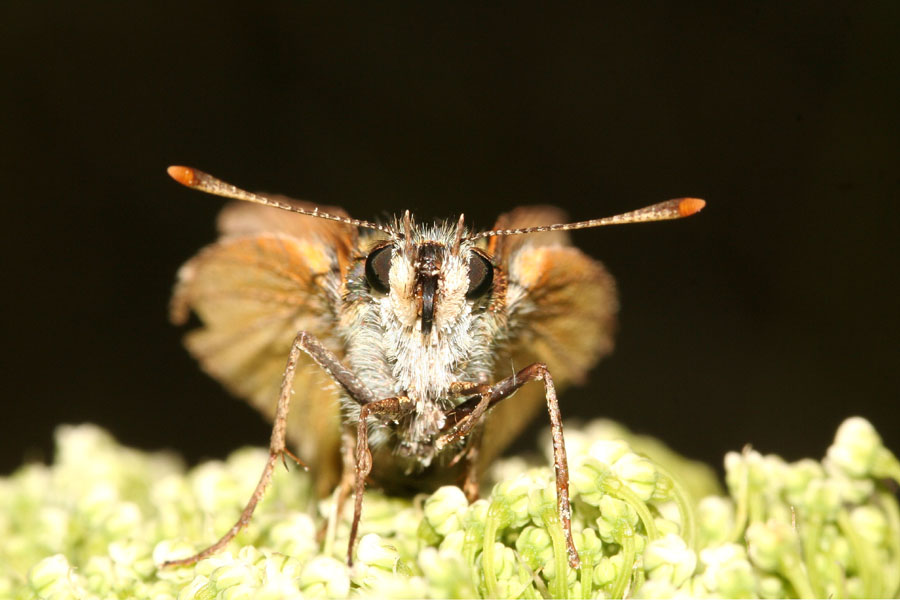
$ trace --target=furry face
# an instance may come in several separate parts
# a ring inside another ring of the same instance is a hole
[[[351,276],[348,285],[356,291],[345,296],[345,311],[356,316],[341,331],[347,342],[349,364],[354,371],[367,373],[378,384],[372,387],[378,396],[407,396],[413,403],[414,411],[393,423],[370,419],[370,444],[374,449],[390,441],[407,472],[429,467],[435,454],[434,440],[445,425],[445,412],[460,402],[450,391],[455,382],[489,382],[497,343],[503,338],[502,319],[489,308],[498,290],[493,285],[498,267],[494,266],[486,253],[469,240],[463,241],[464,231],[450,226],[419,228],[409,222],[410,235],[376,243],[364,259],[364,280]],[[358,404],[345,401],[344,410],[358,415]]]

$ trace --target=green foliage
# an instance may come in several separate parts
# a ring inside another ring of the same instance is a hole
[[[232,526],[255,484],[266,457],[265,449],[240,449],[223,462],[208,462],[186,472],[176,457],[125,449],[96,426],[62,427],[57,432],[57,455],[52,465],[28,465],[0,481],[0,596],[16,598],[284,598],[368,596],[393,597],[613,598],[618,597],[895,597],[900,591],[900,510],[887,480],[900,481],[900,464],[867,421],[855,417],[844,422],[823,461],[805,460],[792,463],[748,449],[725,457],[727,493],[722,491],[709,468],[677,456],[656,440],[637,436],[603,420],[565,429],[570,465],[574,537],[582,565],[572,570],[566,558],[565,538],[556,510],[552,468],[527,466],[519,457],[499,462],[493,473],[498,482],[487,497],[470,505],[458,488],[446,487],[427,497],[397,500],[372,491],[366,494],[355,566],[344,564],[349,513],[317,535],[333,513],[333,499],[315,500],[304,472],[279,472],[250,524],[223,552],[190,567],[159,569],[163,560],[190,555]]]

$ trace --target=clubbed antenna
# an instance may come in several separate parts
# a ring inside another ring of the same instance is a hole
[[[394,232],[388,227],[366,221],[326,213],[315,209],[311,210],[292,205],[268,196],[245,191],[235,186],[222,181],[204,172],[189,167],[179,166],[170,166],[167,170],[168,174],[176,181],[184,186],[218,196],[260,204],[300,214],[339,222],[354,226],[381,231],[394,237]]]
[[[666,201],[633,211],[604,218],[565,224],[557,224],[516,229],[500,229],[481,232],[473,235],[470,239],[477,239],[485,237],[503,236],[552,231],[571,230],[621,224],[657,221],[675,219],[691,216],[703,209],[706,204],[704,200],[696,198],[681,198]]]

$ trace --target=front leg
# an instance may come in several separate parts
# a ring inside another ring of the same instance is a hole
[[[469,434],[480,422],[482,416],[488,409],[510,396],[526,383],[539,380],[543,381],[551,427],[556,484],[558,513],[566,535],[570,566],[576,568],[580,562],[571,532],[571,512],[568,488],[569,481],[567,460],[561,419],[555,387],[546,365],[542,363],[534,363],[511,376],[496,383],[483,392],[461,404],[446,414],[445,432],[436,441],[436,445],[439,449]]]
[[[261,476],[253,493],[236,523],[216,542],[200,552],[187,558],[167,561],[163,563],[162,567],[189,565],[216,553],[235,537],[240,530],[248,524],[255,509],[270,482],[276,462],[286,455],[303,465],[286,447],[285,438],[288,412],[293,388],[293,379],[301,352],[306,354],[329,374],[347,393],[350,397],[364,406],[374,400],[374,396],[361,380],[340,363],[339,359],[313,336],[306,332],[300,332],[293,341],[282,381],[270,440],[269,455]]]
[[[361,405],[357,428],[356,463],[354,492],[355,496],[354,511],[348,546],[348,565],[353,566],[353,551],[360,521],[365,480],[372,468],[372,455],[368,445],[368,417],[371,415],[389,418],[395,418],[413,409],[414,403],[406,396],[386,398]]]
[[[472,429],[469,434],[469,440],[464,449],[451,460],[448,466],[453,467],[458,461],[463,461],[463,474],[459,481],[459,485],[464,492],[467,499],[470,503],[474,502],[479,498],[478,461],[478,456],[480,449],[483,427],[479,426]],[[457,381],[450,384],[450,397],[470,396],[475,395],[479,400],[490,391],[491,386],[487,384],[461,381]],[[474,416],[471,422],[477,422],[478,417]]]

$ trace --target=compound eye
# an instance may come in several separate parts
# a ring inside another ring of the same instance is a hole
[[[392,255],[392,245],[385,245],[370,252],[366,259],[365,266],[365,272],[366,280],[373,289],[386,295],[390,289],[389,275]]]
[[[493,279],[493,267],[490,261],[483,255],[475,251],[471,251],[469,259],[469,286],[465,298],[472,299],[485,295],[490,290]]]

